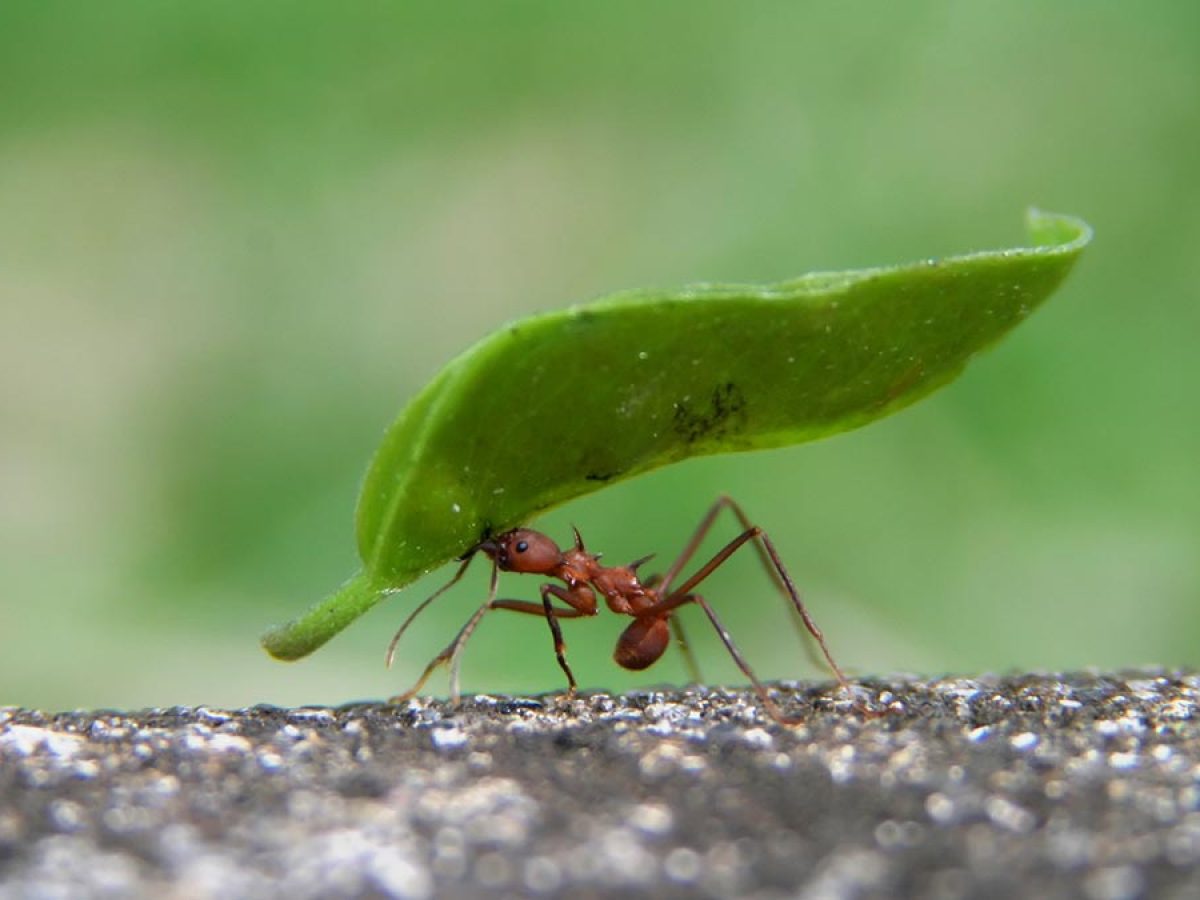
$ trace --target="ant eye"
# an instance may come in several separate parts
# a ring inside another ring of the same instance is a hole
[[[522,540],[516,544],[515,548],[518,553],[523,553],[527,551],[529,545],[527,541]]]

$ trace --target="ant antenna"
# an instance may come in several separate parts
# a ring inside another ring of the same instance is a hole
[[[388,645],[386,656],[386,667],[390,668],[393,662],[395,651],[401,638],[414,620],[422,612],[435,600],[460,580],[475,557],[478,550],[478,544],[463,555],[461,564],[452,578],[414,609],[397,631]]]

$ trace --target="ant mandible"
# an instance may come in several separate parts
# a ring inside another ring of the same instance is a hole
[[[430,662],[412,689],[390,700],[399,704],[417,694],[437,667],[449,662],[452,701],[459,700],[459,663],[467,641],[487,611],[501,609],[544,617],[550,626],[557,661],[568,679],[568,696],[576,691],[576,681],[567,659],[559,619],[590,617],[598,613],[597,593],[612,612],[634,618],[618,639],[613,659],[625,669],[642,670],[656,662],[666,651],[673,631],[693,678],[699,680],[698,670],[675,612],[681,607],[693,603],[702,609],[736,664],[751,683],[768,715],[783,724],[794,724],[801,720],[784,715],[744,658],[708,601],[693,591],[745,544],[753,542],[765,567],[799,615],[809,633],[815,639],[840,686],[849,692],[849,682],[832,656],[823,635],[806,608],[767,533],[751,523],[739,505],[726,495],[714,502],[678,558],[665,574],[641,581],[637,569],[652,557],[643,557],[626,566],[603,566],[598,554],[588,553],[576,528],[574,545],[565,551],[546,535],[528,528],[517,528],[479,542],[462,557],[461,564],[451,580],[416,608],[393,637],[386,656],[390,667],[398,642],[414,619],[434,600],[460,580],[478,551],[494,561],[487,601],[470,617],[449,645]],[[672,586],[682,569],[689,563],[723,508],[731,510],[744,530],[680,585]],[[541,603],[496,598],[499,571],[542,575],[564,583],[541,585]],[[552,603],[557,598],[565,607]]]

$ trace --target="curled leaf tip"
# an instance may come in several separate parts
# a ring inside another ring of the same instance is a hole
[[[308,655],[373,606],[386,588],[376,583],[365,574],[361,572],[342,585],[339,589],[296,619],[268,630],[260,639],[261,644],[271,656],[284,661],[293,661]]]

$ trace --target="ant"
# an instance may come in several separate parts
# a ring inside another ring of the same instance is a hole
[[[417,694],[437,667],[449,662],[452,702],[459,701],[459,665],[466,643],[484,615],[491,610],[500,609],[545,617],[550,628],[557,660],[568,681],[568,697],[574,694],[577,684],[567,658],[559,620],[595,616],[598,612],[597,593],[612,612],[634,618],[618,639],[613,659],[624,668],[637,671],[651,666],[666,652],[673,631],[691,674],[699,682],[699,672],[675,611],[691,603],[702,609],[740,670],[750,681],[768,715],[782,724],[795,724],[802,720],[784,714],[741,654],[708,600],[693,591],[742,546],[753,541],[763,564],[819,646],[828,665],[841,687],[850,692],[849,682],[833,658],[822,633],[810,615],[767,533],[751,523],[737,502],[724,495],[711,506],[685,548],[665,574],[641,580],[637,569],[651,559],[649,555],[624,566],[602,566],[599,554],[588,553],[576,528],[574,545],[564,551],[548,536],[528,528],[517,528],[481,541],[460,557],[461,564],[451,580],[418,606],[394,635],[387,652],[387,664],[390,668],[397,645],[410,624],[430,603],[459,581],[479,551],[493,561],[488,597],[455,636],[452,642],[431,661],[413,687],[390,701],[398,704]],[[677,587],[673,586],[682,569],[691,560],[722,510],[729,509],[741,523],[743,531]],[[499,571],[542,575],[564,584],[544,583],[540,589],[542,603],[496,598]]]

